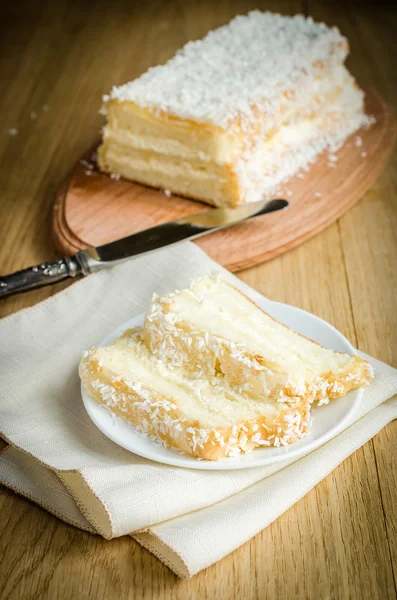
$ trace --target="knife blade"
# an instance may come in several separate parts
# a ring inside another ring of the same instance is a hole
[[[235,208],[216,208],[191,215],[139,232],[107,244],[97,247],[92,247],[79,251],[74,255],[28,268],[6,276],[0,276],[0,298],[52,284],[71,277],[88,275],[103,268],[109,267],[135,256],[149,252],[184,240],[196,238],[218,230],[226,228],[251,218],[286,208],[289,203],[283,199],[274,199],[245,204],[239,206]]]

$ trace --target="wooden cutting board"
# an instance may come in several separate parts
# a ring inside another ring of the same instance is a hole
[[[393,148],[396,134],[396,123],[386,104],[377,93],[369,92],[366,98],[366,112],[376,118],[375,124],[354,134],[336,154],[337,161],[331,162],[327,155],[320,156],[307,172],[303,171],[284,185],[279,196],[289,199],[290,207],[286,210],[270,214],[199,239],[195,242],[213,259],[231,271],[236,271],[275,257],[301,243],[331,224],[360,199],[384,168]],[[124,180],[117,181],[98,171],[88,155],[76,165],[69,178],[58,192],[53,213],[53,234],[55,243],[61,254],[72,254],[85,247],[101,245],[133,233],[182,216],[210,209],[208,205],[176,196],[168,197],[160,191]]]

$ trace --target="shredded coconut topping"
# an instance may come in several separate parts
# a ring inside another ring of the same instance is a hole
[[[173,58],[164,65],[152,68],[135,81],[113,88],[109,96],[104,97],[105,104],[110,98],[122,101],[132,101],[139,105],[168,112],[176,116],[226,127],[234,120],[243,116],[250,117],[259,110],[270,114],[279,108],[280,98],[312,76],[315,63],[328,64],[333,61],[343,61],[347,51],[347,44],[337,28],[329,28],[323,23],[316,23],[310,18],[299,15],[288,17],[268,12],[251,11],[247,16],[238,16],[227,25],[208,33],[204,39],[186,44]]]

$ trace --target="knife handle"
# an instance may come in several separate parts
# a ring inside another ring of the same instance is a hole
[[[0,299],[10,295],[34,289],[53,284],[62,280],[84,274],[84,268],[77,255],[49,262],[45,262],[39,265],[27,268],[5,276],[0,276]]]

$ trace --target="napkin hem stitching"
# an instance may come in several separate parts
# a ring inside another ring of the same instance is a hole
[[[113,539],[113,523],[110,512],[105,501],[103,501],[91,487],[81,471],[77,470],[69,470],[68,472],[78,476],[81,478],[91,494],[97,499],[105,511],[108,518],[108,522],[110,535],[105,530],[97,521],[95,517],[89,511],[85,504],[81,500],[75,490],[71,484],[61,476],[66,472],[55,472],[55,473],[70,494],[83,515],[103,538],[109,540]]]
[[[187,564],[184,559],[173,546],[163,540],[159,534],[155,534],[150,528],[145,532],[154,537],[160,544],[173,552],[181,561],[186,568],[186,572],[179,569],[176,565],[149,542],[146,537],[139,533],[130,534],[133,539],[134,539],[153,554],[182,579],[188,579],[192,577],[192,574]]]

